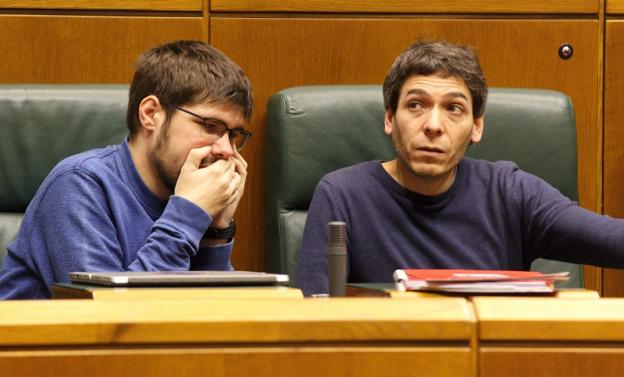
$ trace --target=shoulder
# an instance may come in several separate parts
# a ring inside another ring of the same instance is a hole
[[[44,180],[38,190],[36,196],[33,201],[41,200],[44,197],[55,197],[61,195],[67,198],[78,195],[82,192],[92,192],[104,182],[108,181],[110,177],[116,175],[114,156],[118,146],[109,146],[102,148],[94,149],[87,151],[65,158],[56,165]]]
[[[336,170],[327,174],[322,178],[321,182],[336,186],[343,186],[360,185],[370,181],[376,174],[379,169],[381,169],[381,161],[377,160],[367,161],[363,162]]]
[[[96,174],[101,173],[101,169],[109,165],[118,149],[119,145],[113,145],[105,147],[93,149],[67,157],[58,163],[53,169],[50,174],[51,177],[71,170],[80,170],[86,172],[92,172]]]
[[[512,182],[516,184],[526,182],[532,184],[540,184],[544,183],[542,179],[529,172],[522,170],[514,161],[497,161],[493,162],[485,160],[476,160],[468,158],[464,158],[466,167],[472,176],[482,176],[490,180],[499,180],[508,182]]]
[[[516,172],[520,170],[517,164],[511,161],[491,161],[478,159],[474,159],[466,157],[462,161],[462,166],[466,169],[473,173],[477,174],[496,175],[504,175]]]
[[[23,225],[27,234],[37,224],[48,224],[45,229],[52,229],[58,225],[65,226],[74,220],[67,219],[85,217],[89,208],[97,208],[91,213],[100,213],[106,194],[103,175],[109,174],[104,168],[107,164],[101,160],[115,151],[114,146],[91,150],[68,157],[57,164],[40,185],[26,210]]]
[[[314,197],[323,201],[330,201],[349,198],[352,199],[365,193],[378,190],[380,185],[374,183],[379,181],[376,177],[378,169],[383,169],[380,161],[368,161],[342,168],[329,173],[322,177],[316,186],[314,192]]]
[[[511,161],[498,161],[478,160],[470,158],[464,158],[459,166],[460,172],[466,179],[466,183],[470,182],[479,185],[489,185],[496,184],[505,186],[511,184],[518,179],[522,179],[527,174],[520,169],[517,164]]]
[[[558,190],[545,180],[531,173],[522,170],[516,163],[509,161],[500,161],[492,162],[484,160],[477,160],[465,158],[462,164],[465,170],[467,179],[477,187],[487,187],[488,191],[497,190],[502,193],[511,194],[518,200],[522,201],[527,198],[542,197],[557,198],[562,195]]]

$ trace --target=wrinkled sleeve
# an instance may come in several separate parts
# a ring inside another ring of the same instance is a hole
[[[523,218],[525,254],[531,261],[539,257],[574,263],[616,268],[624,268],[624,220],[598,214],[587,210],[570,200],[549,184],[537,177],[517,169],[513,177],[513,187]]]
[[[192,258],[196,256],[200,239],[211,220],[210,216],[198,206],[179,196],[171,196],[161,216],[153,224],[144,245],[137,251],[135,256],[129,259],[127,251],[123,250],[119,241],[118,226],[128,226],[128,224],[115,224],[108,203],[107,197],[97,179],[84,172],[77,171],[71,174],[64,174],[54,180],[43,194],[35,215],[28,246],[29,250],[44,250],[49,261],[40,265],[50,265],[51,271],[41,271],[47,284],[68,281],[68,273],[72,271],[154,271],[189,270]],[[229,259],[230,244],[219,248],[219,259]],[[218,265],[226,265],[222,262]]]

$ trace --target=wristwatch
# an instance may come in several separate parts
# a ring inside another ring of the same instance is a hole
[[[204,238],[211,239],[228,239],[228,240],[233,238],[236,232],[236,224],[233,218],[227,228],[219,228],[209,227],[204,234]]]

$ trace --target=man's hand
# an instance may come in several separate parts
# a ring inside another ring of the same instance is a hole
[[[246,163],[236,152],[234,157],[227,160],[218,160],[204,168],[200,168],[201,161],[210,154],[211,146],[192,149],[182,167],[175,188],[175,194],[193,202],[209,214],[213,219],[212,227],[227,227],[242,195],[246,174]],[[224,209],[230,215],[225,224],[214,222],[218,218],[223,218]]]
[[[234,155],[231,159],[235,165],[235,172],[241,177],[240,182],[236,190],[233,195],[234,200],[223,209],[223,210],[213,217],[213,221],[210,227],[222,228],[226,228],[229,224],[239,204],[241,197],[243,196],[247,173],[247,163],[241,155],[236,151],[234,151]]]

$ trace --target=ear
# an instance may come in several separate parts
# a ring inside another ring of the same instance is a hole
[[[393,126],[394,112],[390,109],[386,109],[384,117],[384,131],[387,135],[391,135],[392,134]]]
[[[483,116],[476,118],[474,118],[474,123],[471,134],[471,144],[476,144],[480,142],[482,137],[484,125]]]
[[[157,97],[153,95],[149,95],[142,100],[139,106],[139,117],[142,127],[148,130],[152,131],[161,124],[163,119],[160,118],[164,115],[161,114],[163,109]]]

